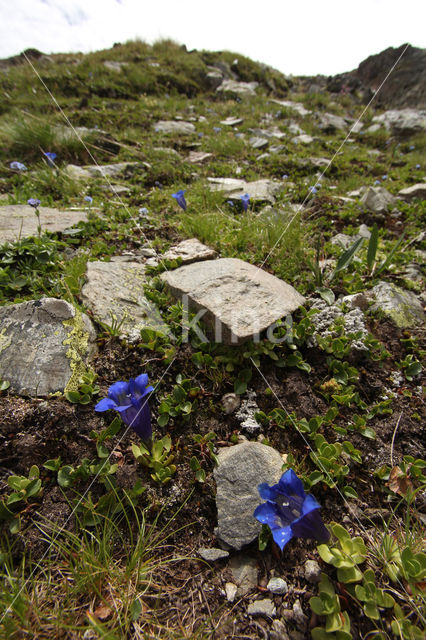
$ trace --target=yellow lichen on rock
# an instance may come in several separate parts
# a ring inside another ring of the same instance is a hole
[[[70,329],[68,336],[62,343],[70,346],[66,354],[70,361],[70,366],[72,374],[63,392],[75,391],[78,390],[79,384],[81,377],[86,371],[85,355],[88,353],[89,334],[84,324],[82,313],[77,309],[75,309],[75,316],[62,322],[65,327]]]

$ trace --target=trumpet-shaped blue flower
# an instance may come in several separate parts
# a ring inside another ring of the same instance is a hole
[[[250,201],[250,197],[247,193],[241,196],[241,198],[242,206],[245,212],[249,209],[248,208]]]
[[[309,190],[311,193],[312,194],[316,194],[318,192],[318,188],[317,190],[316,186],[311,186],[310,185]]]
[[[27,169],[27,167],[22,163],[16,161],[12,161],[9,165],[11,169],[19,171],[26,171]]]
[[[312,538],[322,543],[329,539],[330,533],[325,527],[319,514],[320,505],[312,495],[305,494],[302,482],[293,470],[289,469],[282,476],[276,485],[270,486],[266,483],[259,484],[258,490],[261,497],[267,501],[256,508],[254,516],[258,521],[269,526],[274,540],[281,550],[293,537]]]
[[[152,386],[148,386],[148,374],[142,374],[134,379],[132,377],[129,382],[119,381],[113,384],[108,391],[108,397],[101,400],[95,407],[95,411],[102,412],[111,409],[118,411],[124,423],[131,427],[139,436],[144,441],[149,441],[152,436],[151,418],[150,409],[148,403],[148,395],[154,390]]]
[[[93,200],[94,199],[90,196],[86,195],[84,198],[84,200],[90,204],[92,204]]]
[[[47,158],[47,162],[50,167],[55,168],[56,166],[54,162],[54,161],[57,156],[57,154],[53,152],[43,152],[44,156]]]
[[[180,190],[173,194],[172,193],[172,197],[176,199],[178,205],[185,211],[187,210],[187,204],[184,195],[186,190]]]
[[[40,206],[41,202],[39,199],[33,198],[31,198],[27,200],[27,204],[36,209]]]

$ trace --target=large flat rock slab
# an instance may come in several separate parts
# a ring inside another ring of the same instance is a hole
[[[88,360],[95,350],[96,333],[89,318],[77,310],[68,302],[53,298],[43,298],[40,300],[30,301],[14,305],[8,305],[0,308],[0,378],[10,381],[10,391],[21,395],[36,396],[45,396],[51,393],[75,390],[78,386],[79,379],[85,369]]]
[[[195,133],[196,129],[193,123],[182,121],[159,121],[154,125],[156,133],[157,132],[165,134],[185,135],[189,135]]]
[[[101,177],[116,178],[123,175],[125,177],[132,174],[139,168],[146,166],[141,163],[135,162],[121,162],[107,165],[91,165],[81,166],[70,164],[66,166],[65,170],[70,177],[74,179],[87,179]]]
[[[86,274],[87,281],[82,289],[81,296],[84,303],[92,312],[96,320],[111,327],[118,328],[120,336],[131,341],[140,340],[140,332],[142,328],[151,328],[166,334],[170,331],[163,321],[158,310],[144,295],[144,285],[147,281],[144,265],[134,261],[129,261],[124,257],[114,257],[110,262],[88,262]]]
[[[0,244],[7,241],[14,242],[21,238],[38,235],[38,221],[33,208],[28,205],[6,205],[0,207]],[[75,211],[59,210],[55,208],[43,207],[39,207],[41,231],[61,232],[68,228],[73,226],[79,222],[87,219],[87,211]]]
[[[218,525],[215,533],[220,543],[238,550],[255,540],[261,528],[260,523],[254,518],[253,514],[256,508],[262,501],[258,492],[258,485],[265,481],[271,485],[277,483],[282,474],[283,461],[278,451],[268,446],[253,442],[245,442],[228,448],[220,449],[218,457],[218,465],[213,472],[217,486],[216,501],[218,513]]]
[[[241,196],[247,193],[250,197],[250,201],[255,202],[263,202],[267,201],[271,204],[275,204],[275,196],[285,187],[285,183],[281,181],[275,181],[268,179],[262,179],[251,182],[246,182],[245,180],[232,178],[208,178],[211,191],[223,191],[225,198],[239,200]]]
[[[214,334],[215,341],[236,344],[255,337],[259,333],[299,307],[306,300],[292,286],[272,275],[250,264],[235,258],[221,258],[221,259],[193,263],[161,275],[175,297],[188,304],[191,309],[204,312],[200,316]]]

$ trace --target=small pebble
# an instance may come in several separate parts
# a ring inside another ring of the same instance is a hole
[[[198,553],[204,560],[212,562],[229,557],[229,552],[221,549],[215,548],[199,548]]]
[[[267,585],[267,589],[273,593],[276,594],[284,594],[288,592],[288,586],[286,582],[281,578],[271,578],[268,583]]]
[[[319,582],[321,574],[321,569],[317,561],[313,560],[307,560],[304,565],[304,571],[305,579],[309,582],[314,584]]]
[[[262,615],[272,617],[276,616],[276,608],[272,600],[266,599],[261,599],[263,600],[258,600],[248,605],[247,612],[250,615],[256,616],[257,615]]]
[[[225,591],[227,599],[229,602],[233,602],[235,598],[237,592],[238,586],[233,583],[227,582],[225,585]]]

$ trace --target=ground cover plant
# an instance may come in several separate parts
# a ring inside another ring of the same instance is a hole
[[[0,75],[0,205],[24,205],[35,219],[35,233],[0,243],[0,304],[4,306],[48,296],[65,300],[92,317],[97,330],[97,353],[72,389],[42,398],[13,393],[5,371],[0,382],[0,602],[0,638],[153,638],[389,639],[414,640],[424,638],[426,561],[424,542],[426,472],[422,375],[425,330],[416,323],[401,327],[381,309],[371,312],[368,291],[383,281],[422,297],[424,199],[399,200],[379,212],[362,205],[354,190],[379,185],[393,194],[424,180],[424,134],[399,136],[383,127],[369,132],[375,103],[366,110],[360,93],[305,92],[305,81],[291,79],[235,53],[191,52],[166,40],[151,46],[137,41],[88,55],[27,56]],[[229,346],[203,339],[207,327],[169,293],[160,274],[179,267],[182,259],[161,257],[171,246],[193,236],[227,258],[241,258],[294,285],[306,302],[257,340]],[[257,513],[263,525],[258,540],[213,562],[199,557],[200,548],[218,547],[215,470],[220,450],[238,443],[244,438],[274,448],[282,455],[283,491],[263,485]],[[122,337],[123,317],[98,323],[82,296],[88,264],[119,256],[146,261],[145,297],[155,305],[168,331],[145,327],[135,341]],[[209,189],[214,179],[272,180],[281,185],[270,200],[254,198],[249,188],[240,198]],[[62,231],[49,232],[41,217],[45,207],[84,212],[87,218]],[[258,82],[253,95],[217,93],[208,76],[213,67],[243,83]],[[242,557],[256,566],[256,576],[246,591],[229,596],[233,560]],[[236,412],[226,410],[225,393],[241,404],[256,393],[255,430],[245,430]],[[124,163],[124,174],[79,176],[68,165],[108,165]],[[188,134],[164,133],[159,121],[187,122],[194,126]],[[346,117],[347,128],[319,128],[320,114]],[[286,99],[312,111],[306,115],[278,102]],[[362,130],[346,139],[351,125],[361,116]],[[253,613],[251,606],[268,599],[268,611]],[[284,579],[286,590],[272,590],[270,579]],[[298,139],[301,129],[312,138],[308,144]],[[366,225],[368,236],[357,237],[361,225]]]

